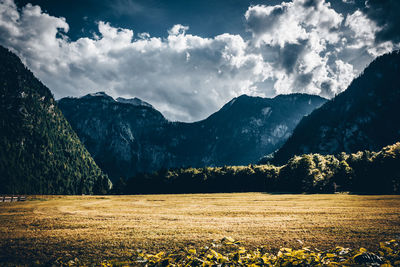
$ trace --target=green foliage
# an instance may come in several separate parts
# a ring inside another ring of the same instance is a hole
[[[32,74],[21,62],[16,56],[4,48],[0,47],[0,194],[99,194],[107,192],[111,185],[109,180],[97,166],[89,153],[80,142],[77,136],[61,113],[50,91],[39,81]]]
[[[270,164],[264,165],[233,166],[198,168],[186,168],[163,170],[150,174],[140,174],[128,180],[126,186],[121,187],[122,193],[184,193],[229,192],[279,192],[302,193],[329,193],[347,191],[360,193],[389,194],[400,194],[400,147],[400,142],[390,146],[385,147],[379,152],[362,151],[352,154],[341,153],[335,156],[331,155],[307,154],[291,158],[285,165],[278,167]]]

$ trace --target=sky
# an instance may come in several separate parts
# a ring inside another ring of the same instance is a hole
[[[103,91],[114,97],[137,97],[150,103],[170,120],[190,122],[204,119],[233,98],[243,94],[266,97],[273,97],[279,94],[308,93],[330,98],[345,90],[350,83],[377,56],[400,48],[400,1],[396,0],[279,0],[218,0],[56,0],[0,0],[0,44],[15,52],[32,71],[52,92],[57,99],[68,96],[78,97],[90,93]]]

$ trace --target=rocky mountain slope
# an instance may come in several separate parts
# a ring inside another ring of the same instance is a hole
[[[0,46],[0,194],[78,194],[105,193],[111,185],[107,176],[103,174],[60,111],[49,89],[44,86],[21,62],[19,58],[6,49]]]
[[[380,57],[373,61],[358,78],[352,82],[348,89],[301,120],[292,135],[274,156],[274,162],[282,164],[294,155],[309,153],[334,154],[341,152],[354,152],[364,150],[376,151],[387,145],[392,144],[400,140],[400,55],[398,51]]]
[[[95,93],[79,98],[63,98],[58,103],[61,110],[91,154],[102,169],[113,179],[121,177],[130,177],[140,172],[151,172],[162,168],[185,167],[221,166],[226,165],[245,165],[257,162],[262,155],[272,152],[279,148],[290,135],[295,127],[302,117],[323,104],[326,100],[317,96],[301,94],[283,95],[270,99],[243,95],[232,100],[218,111],[204,120],[192,123],[171,122],[149,104],[138,99],[114,99],[104,93]]]

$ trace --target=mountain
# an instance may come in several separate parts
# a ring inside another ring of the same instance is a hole
[[[289,136],[302,117],[323,104],[326,100],[318,96],[300,94],[284,95],[278,96],[272,99],[243,95],[232,100],[215,113],[204,120],[192,123],[171,122],[149,104],[137,98],[130,99],[113,98],[101,92],[78,98],[64,98],[59,100],[58,104],[63,113],[100,167],[114,180],[120,177],[130,177],[138,173],[150,172],[164,168],[185,167],[191,166],[195,167],[233,165],[245,165],[256,162],[264,153],[270,153],[278,149]]]
[[[373,61],[358,78],[352,82],[348,89],[314,111],[310,115],[303,118],[294,131],[293,134],[274,156],[273,162],[283,164],[292,156],[309,153],[336,154],[340,152],[353,152],[365,150],[376,151],[385,146],[395,143],[400,140],[400,52],[396,51],[382,56]]]
[[[120,97],[119,96],[116,100],[117,102],[131,104],[135,106],[145,106],[153,108],[154,107],[150,104],[146,102],[141,100],[141,99],[135,97],[135,98],[128,99]]]
[[[22,63],[18,57],[6,49],[0,46],[0,194],[81,194],[104,193],[110,188],[111,183],[96,164],[58,108],[56,103],[49,89],[44,86]]]
[[[290,135],[294,128],[304,115],[308,114],[314,109],[324,103],[326,100],[317,96],[302,94],[292,94],[290,95],[280,95],[272,99],[243,95],[233,99],[225,105],[217,112],[213,114],[205,120],[189,126],[201,135],[191,141],[194,143],[202,142],[201,147],[204,149],[200,164],[192,164],[192,166],[212,166],[235,165],[245,165],[256,162],[266,152],[270,153],[279,148]]]
[[[164,136],[170,123],[164,118],[162,114],[153,108],[146,105],[133,105],[130,103],[116,101],[111,97],[103,93],[97,93],[95,94],[90,94],[80,98],[64,98],[58,101],[58,105],[69,122],[89,151],[101,168],[113,178],[126,177],[132,175],[137,171],[153,170],[158,167],[169,166],[173,163],[168,159],[173,157],[167,153],[166,148],[169,141]]]

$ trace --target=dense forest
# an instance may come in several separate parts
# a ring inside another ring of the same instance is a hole
[[[162,170],[149,174],[140,174],[126,181],[121,178],[116,184],[112,191],[116,194],[151,193],[187,193],[210,192],[277,192],[300,193],[331,193],[345,191],[372,194],[400,194],[400,188],[400,142],[387,146],[378,152],[362,151],[350,154],[342,153],[335,155],[305,154],[291,158],[285,165],[277,167],[271,164],[242,166],[193,168]]]
[[[96,164],[58,108],[56,103],[49,89],[42,84],[22,63],[18,57],[6,49],[0,46],[0,194],[102,194],[107,193],[111,186],[111,182]]]

